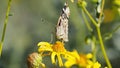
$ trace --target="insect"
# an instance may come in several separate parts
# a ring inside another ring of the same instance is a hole
[[[98,0],[98,2],[96,4],[96,20],[97,22],[100,16],[101,10],[101,4],[102,0]],[[102,16],[101,21],[103,21],[104,17],[103,13]]]
[[[65,3],[60,16],[58,20],[58,22],[56,26],[56,33],[57,39],[61,40],[65,42],[68,42],[68,21],[70,13],[70,10],[68,6],[67,2]]]

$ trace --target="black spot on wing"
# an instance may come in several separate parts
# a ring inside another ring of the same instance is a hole
[[[61,18],[58,24],[60,27],[61,25]]]

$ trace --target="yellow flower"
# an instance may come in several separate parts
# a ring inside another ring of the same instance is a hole
[[[74,1],[75,0],[71,0],[72,4]]]
[[[77,63],[80,59],[79,55],[75,49],[73,52],[69,52],[70,54],[71,55],[64,57],[68,60],[65,62],[65,67],[69,68],[70,67],[73,65],[77,64]]]
[[[88,61],[88,66],[87,64],[86,68],[100,68],[101,66],[102,65],[98,62],[96,62]]]
[[[120,8],[118,8],[118,12],[120,16]]]
[[[86,54],[88,55],[82,54],[77,54],[79,53],[75,50],[72,52],[68,52],[71,54],[65,58],[68,60],[65,62],[65,67],[69,68],[74,65],[78,65],[79,67],[86,68],[100,68],[102,66],[97,62],[95,62],[95,63],[91,61],[92,55],[91,53]]]
[[[79,63],[81,67],[86,67],[88,64],[88,60],[89,62],[92,57],[92,54],[90,53],[86,54],[88,55],[83,54],[79,54],[80,58],[80,62]]]
[[[120,6],[120,0],[114,0],[113,3],[119,6]]]
[[[58,41],[54,44],[51,44],[47,42],[42,42],[38,43],[39,48],[38,51],[41,52],[47,52],[45,51],[50,52],[51,52],[51,59],[53,64],[57,63],[55,61],[57,57],[58,61],[60,67],[64,65],[63,64],[61,56],[62,54],[63,56],[67,55],[67,52],[65,48],[64,49],[64,44],[62,42]]]
[[[93,65],[93,68],[100,68],[101,66],[101,64],[97,62],[96,61]]]

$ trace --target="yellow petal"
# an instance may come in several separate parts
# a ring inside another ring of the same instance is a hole
[[[94,56],[90,53],[89,53],[85,56],[89,59],[93,57]]]
[[[38,50],[38,52],[49,51],[53,52],[51,51],[53,51],[51,47],[45,47],[43,48],[39,47]]]
[[[38,46],[40,46],[38,49],[39,52],[44,51],[53,51],[52,46],[50,43],[46,42],[40,42],[39,41]]]
[[[67,60],[65,63],[65,67],[69,68],[70,67],[76,64],[79,64],[76,62],[80,60],[80,57],[77,51],[75,50],[72,52],[67,52],[67,56],[65,57]]]
[[[95,64],[94,62],[93,68],[100,68],[101,66],[101,64],[97,62]]]
[[[51,55],[51,59],[53,64],[55,64],[55,60],[56,52],[53,52]]]
[[[57,56],[59,64],[60,67],[64,65],[63,64],[60,54],[57,54]]]
[[[91,60],[87,60],[87,63],[91,65],[93,65],[93,62]]]
[[[45,45],[50,46],[50,43],[46,42],[40,42],[39,41],[38,46]]]
[[[78,60],[80,60],[80,57],[77,51],[75,49],[72,53],[71,51],[72,56],[73,56]]]
[[[76,64],[76,60],[74,60],[70,58],[65,62],[64,66],[65,64],[65,67],[69,68],[70,67]]]
[[[86,68],[92,68],[93,64],[94,63],[90,60],[87,60],[88,65],[87,63]]]

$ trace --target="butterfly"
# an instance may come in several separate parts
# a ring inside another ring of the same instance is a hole
[[[57,39],[64,41],[64,42],[68,42],[68,21],[70,13],[70,10],[68,6],[67,2],[65,3],[60,16],[58,20],[58,22],[56,26],[56,35]]]
[[[102,0],[98,0],[96,4],[96,20],[97,22],[100,16],[101,10],[101,4]],[[103,21],[104,17],[103,13],[102,16],[101,21]]]

